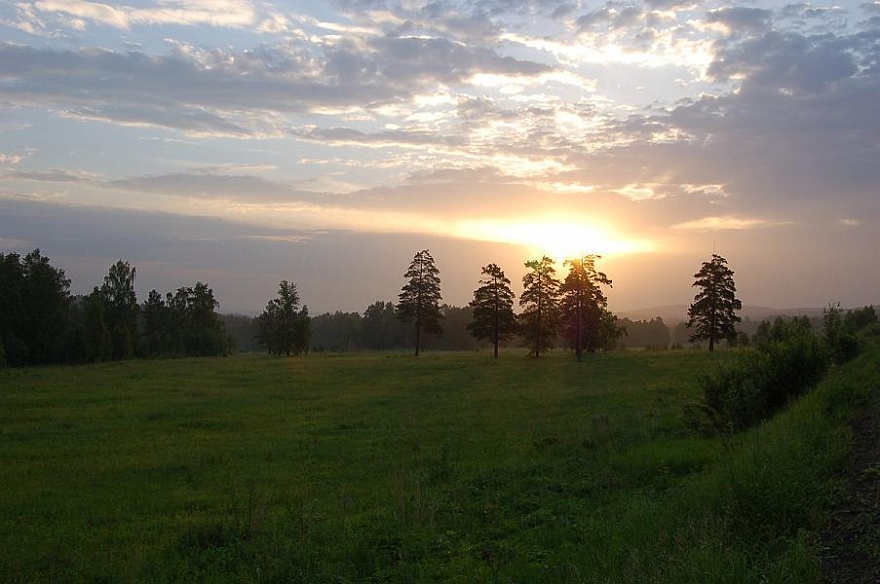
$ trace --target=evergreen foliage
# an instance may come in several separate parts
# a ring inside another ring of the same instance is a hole
[[[467,329],[475,339],[492,341],[494,357],[498,357],[500,344],[506,342],[517,332],[517,320],[513,310],[513,301],[515,296],[510,287],[511,282],[497,265],[493,263],[482,268],[482,277],[479,282],[481,286],[474,291],[474,297],[469,305],[473,311],[473,320],[467,325]]]
[[[562,331],[571,349],[575,352],[576,357],[580,362],[584,350],[593,353],[598,349],[607,347],[620,336],[621,330],[616,324],[616,320],[607,309],[607,298],[600,286],[611,287],[612,281],[602,272],[596,270],[595,263],[601,256],[591,254],[575,259],[566,260],[563,264],[569,267],[569,271],[560,288],[561,296],[561,317]]]
[[[442,327],[440,323],[443,317],[440,307],[441,293],[439,273],[433,258],[428,250],[421,250],[415,254],[411,263],[404,276],[407,280],[401,291],[396,309],[398,318],[405,323],[413,322],[415,335],[415,355],[418,356],[423,344],[422,333],[438,335],[442,334]]]
[[[22,366],[62,362],[64,358],[64,341],[69,321],[70,281],[66,278],[64,270],[52,266],[49,259],[41,254],[39,249],[35,249],[22,258],[16,252],[0,256],[0,340],[4,345],[6,362],[12,366]]]
[[[690,341],[705,339],[709,341],[709,350],[713,351],[716,342],[724,339],[733,340],[736,336],[735,324],[741,321],[735,312],[742,309],[742,303],[736,296],[736,289],[733,277],[734,273],[727,265],[727,260],[718,254],[713,254],[711,260],[703,263],[701,268],[694,276],[695,280],[692,286],[700,289],[688,310],[687,327],[696,329],[690,336]]]
[[[524,265],[531,270],[523,276],[523,290],[519,303],[524,308],[519,318],[521,335],[533,356],[537,357],[553,347],[558,330],[560,313],[559,301],[560,297],[560,282],[555,276],[554,260],[544,255],[540,260],[530,260]]]
[[[138,330],[137,326],[139,309],[135,289],[136,270],[126,261],[120,260],[111,266],[100,289],[101,296],[104,306],[104,316],[107,328],[110,334],[112,359],[117,360],[127,359],[133,357]]]
[[[823,337],[831,352],[832,358],[836,364],[843,364],[855,357],[859,351],[859,341],[857,334],[860,328],[864,328],[872,324],[871,317],[875,323],[877,319],[872,306],[856,312],[850,311],[845,314],[838,303],[828,306],[823,312]]]
[[[317,315],[311,319],[311,347],[317,351],[326,351],[343,352],[356,350],[362,347],[362,318],[359,313],[337,312]]]
[[[640,347],[648,349],[668,349],[672,342],[672,336],[669,328],[662,318],[658,316],[650,320],[641,320],[633,321],[628,318],[620,318],[619,325],[622,338],[618,344],[622,348]]]
[[[279,283],[278,296],[271,300],[258,318],[258,332],[257,337],[258,343],[273,355],[283,356],[300,355],[308,352],[310,339],[310,319],[307,306],[299,307],[300,298],[294,283],[283,280]]]
[[[373,303],[365,309],[361,325],[362,343],[364,348],[374,350],[383,350],[412,346],[412,334],[409,326],[398,318],[397,311],[393,302],[380,300]]]

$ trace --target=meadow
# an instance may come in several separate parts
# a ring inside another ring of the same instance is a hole
[[[877,357],[873,351],[831,375],[821,387],[765,426],[731,438],[704,437],[686,424],[682,405],[698,397],[697,376],[735,352],[684,351],[595,354],[579,363],[563,352],[532,360],[515,351],[492,360],[486,353],[427,353],[418,358],[390,353],[323,355],[284,359],[259,356],[124,362],[0,371],[0,571],[7,581],[241,581],[362,582],[366,581],[551,582],[807,582],[818,578],[817,544],[813,535],[834,492],[834,476],[848,452],[847,410],[876,385]]]

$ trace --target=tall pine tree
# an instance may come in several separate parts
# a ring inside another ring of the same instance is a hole
[[[560,282],[555,276],[554,260],[544,255],[540,260],[531,260],[524,264],[530,271],[523,276],[523,290],[519,303],[524,309],[520,316],[520,331],[526,343],[531,349],[531,354],[537,357],[552,347],[558,330]]]
[[[402,288],[396,309],[398,318],[405,323],[413,322],[415,334],[415,355],[419,356],[423,340],[422,333],[437,334],[442,334],[442,328],[440,322],[443,317],[440,307],[441,295],[439,272],[431,255],[428,250],[422,250],[415,254],[409,267],[404,276],[408,281]]]
[[[600,286],[611,286],[612,282],[604,273],[596,270],[595,263],[601,256],[591,254],[576,259],[566,260],[565,265],[569,267],[569,271],[561,287],[562,297],[562,321],[563,331],[579,362],[585,349],[592,353],[598,348],[605,345],[608,339],[617,329],[606,330],[609,322],[614,322],[609,317],[606,297]]]
[[[711,260],[703,263],[701,268],[694,276],[695,280],[692,286],[700,289],[689,308],[686,326],[695,329],[690,336],[690,341],[705,339],[709,340],[709,350],[713,352],[716,341],[735,338],[736,334],[735,326],[741,319],[734,313],[742,308],[742,303],[736,296],[736,289],[733,277],[734,273],[728,266],[727,260],[718,254],[713,254]]]
[[[498,358],[499,350],[499,344],[507,340],[517,331],[517,321],[513,309],[514,294],[510,287],[511,282],[497,265],[493,263],[482,268],[483,278],[478,282],[482,285],[474,291],[474,297],[470,304],[473,309],[473,321],[467,325],[467,329],[473,337],[482,340],[488,340],[493,343],[494,351],[494,357]]]

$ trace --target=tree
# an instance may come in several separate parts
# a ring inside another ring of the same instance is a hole
[[[558,329],[559,313],[559,298],[560,282],[555,276],[554,260],[544,255],[541,260],[532,260],[525,263],[525,267],[531,270],[523,276],[523,292],[518,303],[525,308],[520,316],[520,331],[527,345],[531,347],[531,354],[538,357],[552,347]]]
[[[394,303],[390,301],[376,301],[365,309],[361,326],[361,334],[363,345],[366,349],[383,350],[406,347],[411,344],[411,336],[409,327],[398,319]]]
[[[667,349],[670,345],[672,341],[670,330],[661,317],[658,316],[650,320],[641,320],[633,321],[627,318],[623,318],[620,323],[621,327],[625,331],[624,335],[626,339],[620,343],[620,347],[642,347],[650,349]]]
[[[467,327],[473,320],[473,309],[469,305],[460,307],[443,303],[441,310],[443,321],[443,336],[432,339],[431,345],[439,350],[450,351],[476,351],[479,347],[479,342],[469,332]]]
[[[575,351],[578,361],[582,360],[583,349],[594,352],[597,348],[606,346],[609,335],[618,329],[607,330],[608,317],[607,298],[599,285],[611,286],[613,282],[603,273],[596,270],[595,263],[601,256],[591,254],[575,259],[566,260],[565,265],[569,266],[569,271],[560,289],[562,295],[561,302],[563,331],[571,348]]]
[[[0,340],[4,345],[4,350],[8,364],[14,366],[24,366],[30,364],[41,364],[62,361],[65,333],[69,328],[70,283],[63,270],[52,266],[49,259],[41,254],[39,249],[35,249],[22,258],[17,254],[0,255]]]
[[[169,308],[158,291],[154,289],[149,292],[142,306],[142,313],[144,320],[144,340],[145,346],[142,353],[148,357],[155,357],[170,351],[171,343],[170,337]]]
[[[4,345],[7,360],[10,365],[25,365],[27,360],[25,354],[17,355],[16,351],[24,348],[23,341],[20,337],[24,323],[24,298],[26,283],[24,270],[21,261],[20,255],[16,253],[0,254],[0,345]]]
[[[136,269],[130,266],[128,262],[119,260],[111,266],[100,290],[105,306],[105,315],[107,327],[110,333],[112,344],[112,357],[117,360],[131,358],[137,338],[137,321],[139,308],[135,290]]]
[[[319,314],[311,319],[310,327],[311,331],[311,345],[315,351],[332,351],[339,352],[355,350],[361,347],[361,326],[362,318],[359,313],[337,311],[333,313]]]
[[[109,331],[106,324],[105,311],[105,304],[99,288],[95,287],[92,292],[84,298],[84,342],[86,349],[86,360],[90,362],[96,362],[108,360],[112,357],[112,345]]]
[[[742,308],[742,303],[736,296],[736,289],[733,277],[734,273],[727,265],[727,260],[718,254],[713,254],[711,261],[704,262],[701,268],[694,276],[695,280],[692,286],[700,289],[694,299],[694,303],[689,306],[686,327],[696,329],[690,336],[690,342],[702,339],[709,339],[709,350],[713,352],[716,341],[735,338],[736,334],[735,326],[741,319],[734,313]]]
[[[413,322],[415,334],[415,356],[419,356],[422,343],[422,332],[430,334],[442,334],[442,328],[439,321],[443,318],[440,307],[441,294],[439,272],[428,250],[423,250],[416,253],[409,267],[404,276],[409,281],[402,287],[396,311],[398,318],[405,323]]]
[[[492,341],[494,349],[493,355],[497,358],[499,353],[499,344],[509,339],[517,331],[517,321],[513,309],[514,294],[510,287],[511,282],[497,265],[493,263],[482,268],[482,273],[484,277],[479,280],[480,287],[474,291],[474,298],[469,304],[473,310],[473,321],[467,325],[467,329],[476,339]]]
[[[205,356],[226,354],[228,343],[223,323],[216,312],[219,303],[215,298],[212,289],[205,283],[197,281],[194,287],[180,289],[185,294],[184,343],[186,354],[192,356]]]
[[[298,355],[308,351],[310,335],[310,319],[307,306],[299,307],[300,300],[295,283],[284,280],[279,283],[278,296],[269,301],[265,309],[258,318],[258,329],[257,338],[259,345],[267,349],[270,354],[289,356],[293,354]]]

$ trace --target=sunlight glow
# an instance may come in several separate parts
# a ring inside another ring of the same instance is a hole
[[[551,218],[530,220],[470,220],[459,222],[456,229],[456,235],[472,239],[527,246],[536,254],[547,255],[560,263],[564,260],[588,254],[617,255],[649,252],[655,248],[651,242],[625,238],[603,226],[568,220],[555,220]]]

